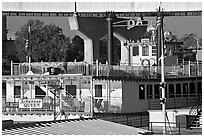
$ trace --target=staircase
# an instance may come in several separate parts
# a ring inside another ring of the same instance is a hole
[[[190,130],[198,128],[202,128],[202,106],[197,106],[193,108],[192,108],[189,113],[190,116],[193,116],[193,119],[191,123],[190,124],[189,129],[192,129]]]

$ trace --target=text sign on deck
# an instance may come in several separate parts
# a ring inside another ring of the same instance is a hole
[[[42,99],[19,99],[19,108],[42,108]]]

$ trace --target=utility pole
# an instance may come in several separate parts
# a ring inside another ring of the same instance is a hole
[[[166,116],[167,118],[165,104],[166,103],[165,92],[165,85],[166,87],[165,78],[165,71],[164,54],[164,45],[163,38],[164,40],[163,35],[164,35],[163,32],[163,16],[159,5],[158,14],[157,22],[158,32],[157,30],[158,34],[158,55],[160,58],[161,63],[159,63],[159,58],[158,60],[157,58],[158,62],[159,67],[161,64],[161,80],[160,87],[162,91],[162,95],[160,99],[160,103],[162,104],[162,117],[164,124],[163,129],[163,133],[165,136],[166,132]],[[161,48],[161,52],[160,50]]]
[[[107,43],[108,47],[108,65],[112,65],[113,61],[112,55],[113,56],[112,54],[113,50],[112,51],[113,43],[112,45],[113,41],[113,23],[112,22],[113,18],[113,14],[115,13],[109,12],[107,14],[107,19],[106,19],[108,23],[108,43],[107,41],[108,45]]]
[[[108,52],[107,51],[108,59],[108,78],[110,75],[110,64],[111,66],[114,61],[114,60],[113,56],[114,58],[113,50],[114,52],[113,47],[113,23],[114,13],[112,12],[107,12],[107,20],[106,18],[108,25],[108,39],[107,43],[108,49],[107,48]],[[107,87],[107,111],[109,110],[110,104],[110,93],[111,91],[110,80],[108,80]]]

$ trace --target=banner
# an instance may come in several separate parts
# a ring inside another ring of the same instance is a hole
[[[19,99],[19,108],[42,108],[42,99]]]

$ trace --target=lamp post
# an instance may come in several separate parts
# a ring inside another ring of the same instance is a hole
[[[197,93],[196,95],[197,97],[197,107],[199,106],[199,101],[198,88],[198,82],[199,68],[198,55],[198,48],[199,42],[198,44],[198,39],[194,33],[194,37],[196,38],[196,87],[197,91],[196,89]],[[198,109],[197,109],[197,113],[198,113]]]

